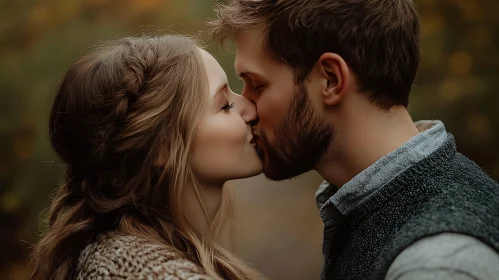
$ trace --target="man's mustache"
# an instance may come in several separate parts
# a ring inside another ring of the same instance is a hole
[[[254,135],[254,137],[262,138],[262,132],[259,125],[257,124],[251,127],[253,135]]]

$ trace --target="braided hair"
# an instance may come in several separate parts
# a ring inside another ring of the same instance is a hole
[[[252,271],[228,252],[197,232],[185,217],[181,197],[186,188],[196,188],[199,184],[189,161],[191,145],[199,115],[204,105],[203,93],[209,88],[196,41],[185,36],[170,35],[157,37],[124,38],[97,48],[81,58],[69,68],[57,88],[49,122],[49,133],[53,148],[67,166],[65,178],[50,207],[47,231],[36,245],[31,256],[32,279],[70,279],[76,276],[77,261],[81,251],[101,234],[111,231],[117,231],[144,237],[152,241],[169,246],[204,269],[206,273],[214,278],[251,279]]]

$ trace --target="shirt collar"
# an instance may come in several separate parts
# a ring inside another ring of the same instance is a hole
[[[357,175],[339,189],[325,181],[322,182],[316,194],[316,201],[321,210],[321,216],[325,222],[328,218],[331,207],[326,205],[331,204],[340,211],[341,214],[346,215],[365,201],[373,194],[411,166],[428,156],[436,150],[444,143],[447,138],[447,133],[443,122],[438,121],[421,121],[414,123],[420,132],[402,146],[383,157]]]

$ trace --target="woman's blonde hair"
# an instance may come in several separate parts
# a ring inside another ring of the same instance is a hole
[[[220,246],[213,242],[211,237],[201,234],[185,216],[182,198],[185,190],[190,187],[198,194],[200,183],[190,163],[191,146],[200,114],[203,110],[208,83],[202,60],[195,40],[186,36],[170,35],[158,37],[125,38],[100,47],[81,58],[71,66],[63,78],[56,92],[49,123],[50,140],[54,149],[67,166],[65,179],[50,207],[48,230],[34,248],[31,257],[32,279],[69,279],[75,277],[77,260],[83,248],[94,240],[99,235],[111,231],[140,236],[172,248],[204,269],[205,273],[216,279],[248,279],[259,278],[258,274]],[[201,198],[197,194],[197,200],[203,205]]]

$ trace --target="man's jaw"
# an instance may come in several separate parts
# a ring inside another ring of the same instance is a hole
[[[265,151],[264,152],[265,148],[264,149],[265,144],[262,138],[255,136],[254,137],[254,142],[256,145],[256,150],[257,154],[264,164],[265,164],[267,159],[266,160]]]

